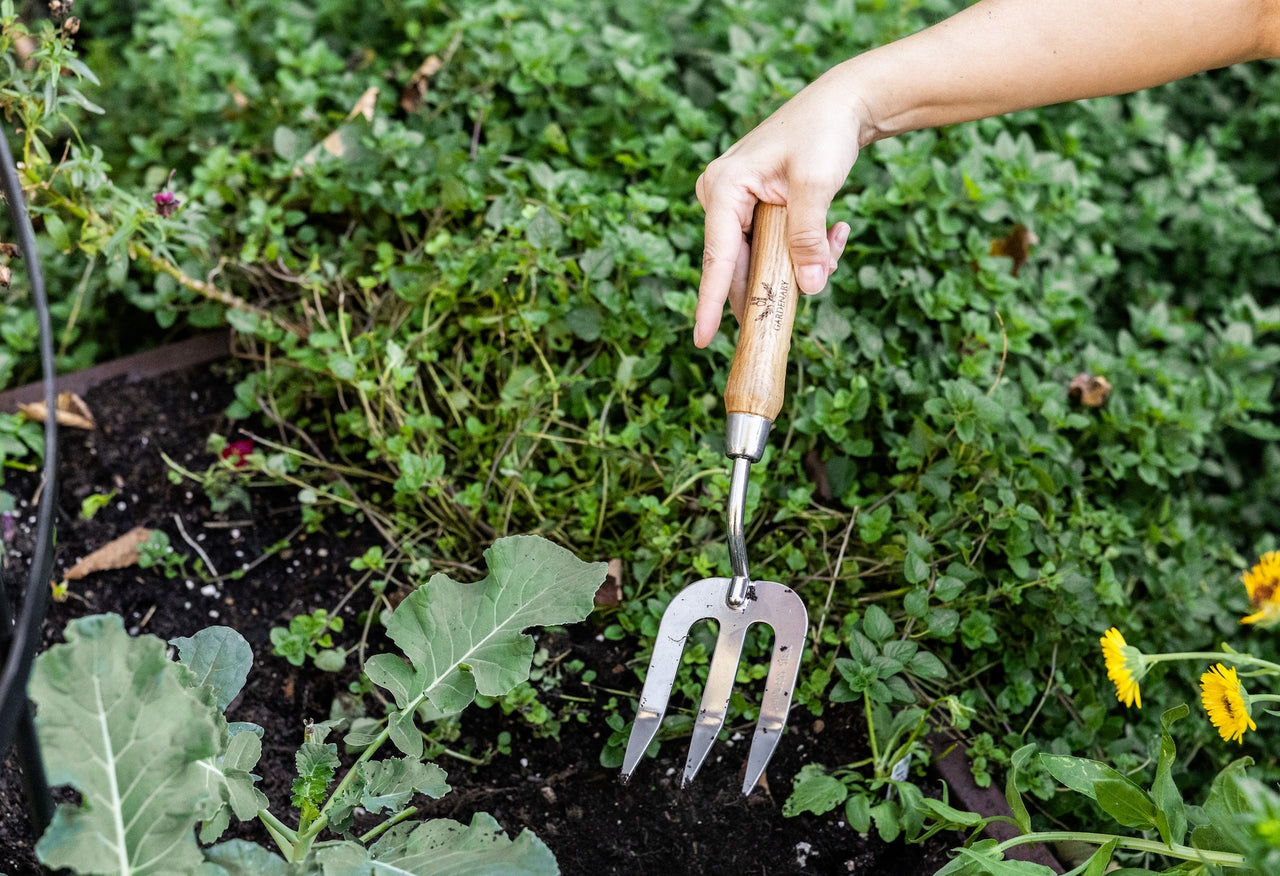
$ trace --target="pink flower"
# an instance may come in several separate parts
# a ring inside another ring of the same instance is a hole
[[[255,450],[254,441],[247,439],[229,442],[220,453],[220,458],[236,468],[244,467],[248,462],[247,457]]]
[[[153,195],[153,202],[157,211],[161,217],[167,218],[173,215],[181,205],[181,201],[177,197],[169,188],[175,171],[171,170],[166,187]]]

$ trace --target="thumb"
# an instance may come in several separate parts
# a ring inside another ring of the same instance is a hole
[[[807,294],[819,293],[825,286],[829,275],[832,258],[826,223],[830,200],[797,191],[788,201],[787,228],[788,244],[800,290]]]

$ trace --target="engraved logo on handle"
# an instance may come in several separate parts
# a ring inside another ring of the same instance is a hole
[[[782,280],[779,289],[775,290],[773,284],[762,280],[761,285],[766,294],[762,296],[753,297],[749,299],[749,306],[761,308],[755,318],[755,322],[770,322],[775,332],[782,330],[786,307],[786,296],[789,289],[788,280]]]

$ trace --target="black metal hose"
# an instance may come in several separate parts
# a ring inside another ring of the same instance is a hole
[[[52,818],[53,808],[34,725],[32,708],[27,696],[27,683],[41,635],[50,597],[50,584],[53,568],[54,520],[57,498],[57,443],[55,370],[50,312],[33,230],[11,149],[4,134],[0,134],[0,183],[25,267],[38,320],[44,396],[47,413],[44,429],[43,481],[38,509],[36,534],[26,592],[16,613],[0,579],[0,684],[0,758],[14,745],[22,774],[24,791],[37,835],[42,834]]]

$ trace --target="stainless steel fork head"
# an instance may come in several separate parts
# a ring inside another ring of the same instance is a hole
[[[773,628],[774,640],[769,670],[749,754],[741,793],[747,795],[755,787],[775,749],[784,728],[798,674],[808,626],[806,605],[795,591],[773,581],[751,581],[745,601],[735,608],[725,598],[733,579],[721,577],[699,580],[680,591],[673,599],[662,618],[622,768],[622,779],[627,782],[658,732],[691,627],[701,619],[717,620],[719,630],[681,784],[687,787],[703,763],[723,725],[746,633],[750,625],[763,624]]]

